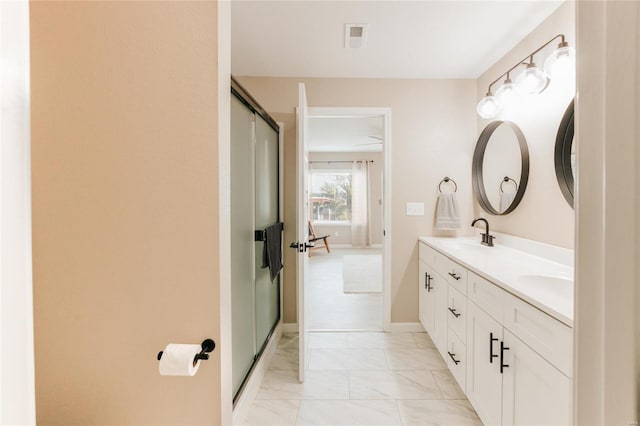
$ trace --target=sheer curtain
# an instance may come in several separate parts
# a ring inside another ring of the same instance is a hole
[[[351,229],[352,247],[366,247],[370,245],[368,197],[369,178],[368,167],[368,162],[364,161],[354,161],[352,168],[352,206]]]

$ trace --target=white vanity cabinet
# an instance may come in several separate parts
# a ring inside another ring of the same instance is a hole
[[[441,272],[446,270],[448,259],[439,253],[425,245],[421,244],[420,249],[419,274],[419,318],[423,326],[431,337],[437,349],[444,358],[448,358],[447,351],[448,342],[447,339],[447,308],[448,284],[446,279],[442,276]]]
[[[474,304],[469,301],[468,312],[468,332],[467,349],[468,365],[466,383],[466,394],[479,416],[485,424],[494,425],[502,423],[502,394],[503,386],[499,363],[500,343],[503,338],[503,326]]]
[[[429,334],[433,335],[434,330],[435,310],[434,304],[435,298],[430,293],[430,281],[426,263],[420,259],[419,264],[419,319],[422,325]]]
[[[502,377],[502,424],[511,425],[567,425],[572,424],[572,381],[509,331],[504,329],[504,345],[509,348],[504,357],[504,362],[510,367],[505,367]]]
[[[572,419],[572,328],[456,262],[424,243],[420,243],[420,320],[438,347],[450,370],[483,422],[490,425],[557,425],[570,424]],[[436,288],[446,288],[446,298],[437,292]],[[441,347],[444,340],[446,347],[444,353]]]

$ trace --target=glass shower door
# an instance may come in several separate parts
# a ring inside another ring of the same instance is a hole
[[[279,222],[279,189],[278,170],[279,166],[278,133],[263,119],[256,114],[255,134],[255,225],[258,231]],[[264,242],[255,242],[255,273],[256,281],[255,285],[256,343],[258,350],[261,349],[273,327],[279,318],[279,295],[280,275],[271,281],[269,268],[261,269]]]
[[[246,264],[252,265],[255,258],[254,235],[254,170],[253,166],[254,113],[232,95],[231,100],[231,173],[230,177],[231,187],[231,243],[232,341],[232,378],[234,395],[238,392],[247,374],[252,367],[257,350],[255,328],[255,302],[254,269]]]

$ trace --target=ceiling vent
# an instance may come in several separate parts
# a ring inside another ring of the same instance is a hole
[[[367,38],[368,32],[368,24],[345,24],[345,48],[362,48],[366,47]]]

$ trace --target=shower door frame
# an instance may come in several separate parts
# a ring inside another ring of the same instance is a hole
[[[260,116],[273,130],[277,132],[278,144],[277,168],[278,174],[278,181],[277,186],[278,194],[277,213],[278,221],[283,222],[283,124],[275,121],[268,113],[246,89],[231,75],[231,96],[237,99],[255,114]],[[273,337],[278,331],[278,327],[281,325],[283,316],[283,269],[278,276],[278,315],[276,320],[272,326],[264,341],[260,343],[256,342],[256,351],[253,362],[242,381],[237,391],[234,391],[231,387],[233,410],[240,403],[243,394],[251,384],[252,377]],[[233,353],[231,358],[233,361]]]

